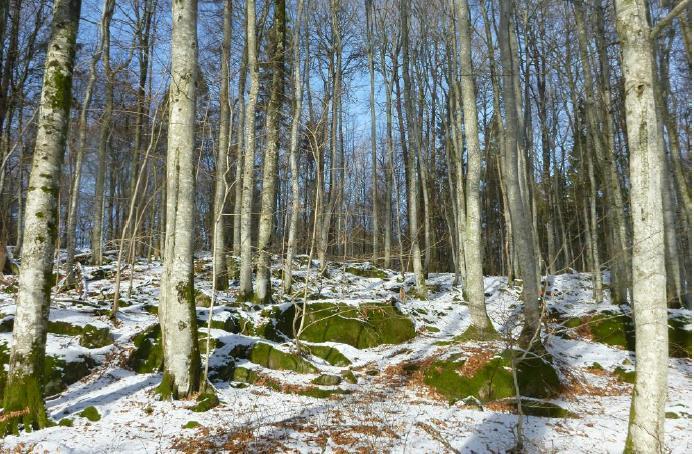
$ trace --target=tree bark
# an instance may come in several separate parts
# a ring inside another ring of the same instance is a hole
[[[655,65],[645,2],[638,0],[615,0],[617,31],[621,43],[628,145],[631,153],[630,160],[631,203],[633,215],[633,306],[636,335],[636,380],[633,392],[629,428],[625,452],[652,453],[665,452],[664,413],[667,393],[668,337],[664,223],[663,214],[663,149],[662,126],[658,118],[655,97]]]
[[[193,267],[194,200],[195,188],[194,159],[196,108],[197,56],[197,0],[172,3],[172,28],[171,57],[172,79],[169,95],[170,110],[167,153],[167,194],[166,233],[163,270],[160,291],[159,317],[162,330],[162,342],[164,354],[164,375],[158,390],[163,398],[181,398],[191,396],[199,390],[201,369],[194,298]]]
[[[57,203],[60,175],[65,150],[71,100],[71,87],[81,2],[77,0],[55,0],[53,8],[53,18],[46,56],[36,142],[29,186],[27,193],[25,228],[15,320],[13,330],[13,343],[9,363],[9,371],[5,387],[3,407],[6,414],[28,408],[29,412],[23,416],[7,418],[0,422],[0,436],[9,433],[18,433],[18,423],[23,423],[25,428],[44,428],[48,422],[42,397],[44,373],[43,366],[45,354],[55,244],[58,224]]]

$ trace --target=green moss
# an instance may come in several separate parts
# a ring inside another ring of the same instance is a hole
[[[182,426],[183,429],[192,429],[196,428],[201,427],[201,424],[199,422],[192,420],[190,421],[189,421],[183,425]]]
[[[97,409],[93,406],[89,406],[85,408],[79,414],[79,416],[85,417],[87,419],[92,422],[96,422],[100,420],[101,416]]]
[[[311,381],[311,383],[318,385],[325,386],[334,386],[338,385],[342,382],[342,378],[340,376],[329,374],[322,374]]]
[[[59,426],[68,427],[73,427],[73,419],[69,418],[62,418],[59,422],[58,424]]]
[[[388,278],[388,274],[384,270],[377,268],[369,264],[367,264],[360,267],[351,266],[345,267],[345,272],[358,276],[368,278],[373,278],[384,279]]]
[[[604,369],[601,364],[597,363],[599,362],[594,362],[589,368],[589,369],[594,370],[604,370]]]
[[[61,321],[48,321],[48,332],[50,333],[62,335],[78,336],[82,334],[83,330],[83,326],[72,324],[67,322]]]
[[[691,319],[675,318],[669,318],[669,349],[670,357],[683,358],[692,358],[692,331],[685,329],[685,326],[691,325]]]
[[[613,371],[613,375],[621,381],[634,384],[636,377],[636,371],[628,371],[620,366],[619,366]]]
[[[161,337],[161,326],[157,324],[145,330],[134,337],[133,341],[135,348],[128,359],[128,367],[138,373],[151,373],[160,370],[163,365],[164,358]]]
[[[199,290],[195,289],[194,292],[195,297],[194,298],[196,307],[210,307],[212,302],[211,297],[207,295]]]
[[[303,344],[304,347],[313,355],[323,359],[333,366],[343,367],[351,365],[351,361],[340,352],[340,351],[333,347],[324,345],[313,345]]]
[[[353,384],[355,384],[358,382],[357,378],[351,370],[343,370],[340,375],[347,383]]]
[[[576,414],[562,407],[551,402],[527,399],[521,399],[521,409],[524,415],[529,416],[552,418],[577,418]],[[515,406],[516,404],[514,399],[513,405]]]
[[[670,419],[679,419],[680,417],[680,415],[679,414],[674,412],[669,411],[665,413],[665,418]]]
[[[436,361],[424,369],[424,382],[450,401],[455,401],[463,399],[469,396],[473,396],[483,402],[515,396],[515,389],[511,367],[511,350],[506,350],[499,356],[494,357],[468,377],[460,372],[466,360],[442,360]],[[518,383],[521,394],[528,397],[545,398],[556,396],[561,388],[561,384],[557,373],[552,364],[536,357],[531,357],[520,362],[517,367]]]
[[[15,414],[17,415],[0,421],[0,437],[9,434],[19,435],[19,427],[21,423],[25,431],[38,430],[48,426],[48,420],[42,396],[42,388],[38,378],[34,376],[19,376],[17,375],[8,380],[4,386],[3,415]]]
[[[294,391],[293,393],[296,394],[308,397],[319,398],[328,398],[335,395],[341,395],[350,394],[350,391],[341,389],[340,388],[334,389],[324,389],[316,387],[306,387]]]
[[[495,330],[490,321],[487,328],[482,330],[475,326],[471,325],[461,334],[455,337],[453,341],[464,343],[462,342],[475,341],[491,341],[500,339],[500,334]]]
[[[175,388],[174,390],[174,380],[172,375],[167,371],[165,371],[162,377],[160,384],[154,389],[154,393],[159,396],[161,400],[169,400],[178,398]]]
[[[590,331],[594,341],[607,344],[607,345],[618,346],[633,351],[635,347],[634,330],[631,318],[623,314],[607,313],[600,313],[592,318],[589,323]]]
[[[436,333],[440,332],[440,329],[438,327],[434,326],[426,326],[424,327],[425,331],[432,333]]]
[[[112,344],[113,340],[110,334],[109,328],[107,327],[98,328],[89,324],[84,327],[79,342],[81,346],[88,348],[100,348]]]
[[[214,392],[208,391],[208,392],[201,394],[197,397],[197,404],[190,409],[194,412],[205,412],[219,405],[220,402],[217,396]]]
[[[301,339],[311,342],[320,343],[329,341],[348,344],[358,348],[368,348],[383,344],[399,344],[415,337],[414,323],[393,304],[376,302],[363,303],[357,306],[340,303],[321,302],[307,304],[304,326]],[[293,337],[292,325],[294,317],[295,307],[291,306],[279,315],[276,324],[277,329],[289,337]]]
[[[315,373],[319,370],[310,363],[296,354],[286,353],[273,347],[273,346],[264,342],[256,342],[249,352],[248,357],[249,361],[274,370],[289,370],[301,373]]]

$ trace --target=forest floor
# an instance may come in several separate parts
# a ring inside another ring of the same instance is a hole
[[[467,341],[459,337],[470,324],[469,311],[451,274],[430,274],[428,300],[410,297],[413,276],[375,269],[367,264],[332,263],[324,276],[305,269],[306,259],[297,261],[303,263],[293,297],[280,295],[280,279],[273,278],[277,302],[272,309],[235,301],[235,289],[219,293],[213,311],[215,347],[210,359],[211,378],[220,404],[204,412],[197,401],[159,401],[152,390],[160,381],[161,346],[156,332],[160,263],[137,262],[132,280],[132,294],[128,297],[130,270],[123,270],[122,303],[116,327],[107,319],[114,282],[112,263],[99,268],[82,266],[83,283],[73,290],[53,290],[47,349],[53,371],[47,406],[50,416],[61,425],[0,440],[0,451],[73,452],[413,452],[503,452],[515,445],[516,405],[500,379],[509,375],[508,364],[502,365],[495,376],[475,383],[468,399],[465,386],[490,368],[514,342],[520,316],[519,290],[501,277],[484,278],[490,319],[503,336],[486,342]],[[571,273],[545,277],[544,363],[558,379],[552,392],[543,392],[542,383],[554,379],[526,372],[524,389],[539,388],[541,398],[523,400],[551,409],[545,416],[524,416],[523,435],[528,452],[622,452],[626,435],[633,380],[634,358],[627,308],[604,302],[598,305],[593,301],[590,274]],[[296,302],[308,280],[310,300],[358,310],[343,318],[365,326],[368,343],[379,343],[381,325],[364,315],[364,304],[379,302],[392,310],[395,318],[412,320],[414,330],[404,342],[359,348],[340,342],[307,343],[308,347],[321,347],[330,354],[297,356],[292,353],[293,344],[274,328],[277,315]],[[676,453],[692,452],[692,409],[691,312],[671,309],[671,337],[678,339],[669,362],[666,431],[667,450]],[[16,281],[9,275],[0,287],[0,361],[6,364],[15,304]],[[195,257],[198,319],[207,319],[211,293],[211,262],[208,254]],[[270,345],[276,360],[251,353],[259,342]],[[323,385],[314,385],[319,376],[329,380]]]

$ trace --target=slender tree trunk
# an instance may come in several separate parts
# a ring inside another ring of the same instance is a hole
[[[111,122],[113,109],[113,76],[110,64],[110,25],[116,0],[105,0],[105,7],[101,25],[101,37],[102,41],[101,48],[103,65],[105,77],[104,100],[104,109],[101,119],[99,134],[97,168],[95,181],[94,214],[92,221],[92,236],[91,240],[92,250],[92,264],[99,266],[103,264],[103,235],[104,211],[104,194],[107,150],[112,126]],[[113,183],[110,190],[114,190]]]
[[[504,127],[505,145],[504,182],[506,190],[514,240],[514,250],[518,261],[520,274],[523,280],[523,294],[525,323],[524,334],[524,340],[530,340],[539,327],[540,319],[539,296],[539,289],[537,285],[537,261],[535,255],[532,226],[528,219],[528,213],[522,197],[521,188],[522,182],[519,173],[519,160],[518,143],[521,132],[518,123],[518,111],[516,107],[515,78],[517,78],[517,68],[513,63],[513,58],[511,54],[511,45],[512,35],[510,31],[512,15],[512,6],[510,0],[501,0],[501,6],[499,32],[499,40],[501,48],[501,58],[503,78],[503,95],[506,118]]]
[[[0,424],[0,435],[11,433],[18,434],[18,424],[23,422],[25,429],[46,427],[48,421],[42,397],[44,374],[43,366],[45,354],[55,242],[57,238],[57,200],[61,168],[65,150],[71,100],[71,87],[81,2],[77,0],[55,0],[53,8],[53,18],[46,56],[35,150],[27,197],[25,228],[15,320],[13,328],[13,339],[3,405],[4,414],[29,409],[25,415],[4,419]]]
[[[378,215],[379,211],[377,202],[378,198],[377,173],[376,127],[375,94],[374,44],[373,41],[373,0],[365,0],[367,39],[367,52],[370,81],[370,96],[369,100],[370,104],[371,134],[371,162],[372,206],[372,262],[376,265],[378,258],[378,237],[379,231]]]
[[[271,291],[270,272],[271,260],[270,251],[277,186],[277,167],[279,143],[280,113],[282,107],[284,94],[284,63],[286,19],[285,0],[274,0],[274,27],[271,35],[272,39],[272,83],[269,102],[267,107],[266,128],[267,137],[263,171],[263,182],[261,198],[261,207],[258,238],[258,256],[255,289],[255,299],[260,302],[267,303],[271,301]]]
[[[160,291],[159,317],[162,330],[162,341],[164,356],[164,375],[158,390],[163,398],[179,398],[191,396],[199,390],[201,369],[195,308],[193,270],[194,197],[195,191],[194,158],[196,109],[197,53],[197,0],[186,2],[172,2],[172,30],[171,55],[172,79],[169,95],[170,112],[168,134],[167,165],[167,199],[166,234],[163,269]]]
[[[252,276],[252,213],[254,186],[255,137],[255,120],[256,104],[259,85],[256,39],[256,25],[255,0],[246,0],[246,36],[247,58],[251,81],[247,104],[245,110],[245,126],[243,184],[241,212],[240,239],[240,278],[239,299],[245,299],[251,298],[253,293]]]
[[[300,203],[300,197],[298,159],[298,152],[299,130],[301,118],[303,93],[302,88],[301,53],[301,29],[303,25],[303,0],[297,1],[296,21],[292,35],[293,55],[293,71],[292,76],[294,93],[293,97],[292,118],[289,151],[289,162],[291,173],[291,210],[288,231],[286,259],[283,280],[285,294],[291,291],[293,259],[296,248]]]
[[[493,329],[486,311],[483,278],[481,223],[480,194],[481,164],[481,153],[479,139],[477,117],[477,108],[472,63],[470,17],[468,0],[459,0],[457,4],[457,14],[460,37],[460,54],[462,101],[464,112],[464,120],[465,134],[468,156],[467,170],[465,243],[464,248],[466,271],[465,276],[464,291],[473,323],[479,334]]]
[[[411,245],[410,249],[417,293],[422,297],[426,297],[427,291],[419,241],[417,181],[417,154],[415,148],[414,106],[413,105],[409,58],[409,28],[410,0],[403,0],[400,5],[400,23],[402,35],[404,93],[407,115],[408,147],[408,159],[406,164],[409,168],[408,183],[408,220]]]
[[[226,245],[223,213],[227,194],[227,182],[230,124],[229,83],[230,83],[229,66],[232,26],[232,0],[225,0],[223,18],[223,35],[220,82],[220,117],[219,136],[216,163],[214,202],[213,245],[215,268],[215,290],[224,290],[228,288],[228,278],[226,264]]]

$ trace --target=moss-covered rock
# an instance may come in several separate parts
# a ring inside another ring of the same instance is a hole
[[[201,425],[199,422],[192,420],[187,422],[181,427],[184,429],[192,429],[200,427]]]
[[[290,393],[310,397],[323,399],[332,397],[338,395],[342,395],[349,394],[352,392],[340,388],[330,389],[325,389],[317,387],[300,387],[296,389],[291,388],[287,390]]]
[[[88,356],[80,355],[73,361],[68,362],[61,358],[51,355],[47,355],[44,360],[44,375],[43,392],[44,396],[48,396],[56,394],[64,390],[70,385],[78,381],[89,374],[96,365],[96,361],[92,357]],[[9,348],[5,342],[0,343],[0,401],[2,400],[7,378],[7,373],[4,366],[9,363]]]
[[[96,327],[90,324],[87,324],[82,331],[79,342],[81,346],[88,348],[99,348],[112,344],[113,340],[108,327]]]
[[[59,421],[58,425],[60,426],[67,427],[72,427],[73,425],[73,419],[69,418],[63,418]]]
[[[296,354],[288,353],[282,351],[265,342],[257,342],[250,349],[248,355],[248,360],[256,364],[275,370],[289,370],[300,373],[317,373],[318,369],[310,363]]]
[[[12,332],[14,321],[14,316],[5,316],[4,314],[0,314],[0,332]]]
[[[471,325],[461,334],[455,337],[453,341],[464,343],[462,342],[475,341],[492,341],[500,339],[500,335],[494,328],[490,321],[486,329],[480,329],[473,325]]]
[[[515,389],[511,367],[512,361],[512,353],[509,349],[499,355],[489,358],[485,363],[483,358],[479,358],[469,367],[465,368],[466,359],[453,359],[435,361],[428,365],[423,371],[425,383],[450,401],[456,401],[472,396],[483,402],[515,396]],[[556,396],[561,388],[561,384],[557,373],[552,364],[538,357],[534,356],[520,361],[517,366],[518,383],[521,395],[528,397],[545,398]]]
[[[97,409],[93,406],[89,406],[85,408],[78,415],[87,419],[92,422],[96,422],[100,420],[101,416]]]
[[[219,405],[220,402],[217,396],[214,392],[207,392],[199,395],[196,400],[197,402],[194,406],[189,409],[194,412],[205,412]]]
[[[373,278],[384,279],[388,278],[388,274],[383,270],[376,267],[368,263],[363,264],[345,267],[345,272],[358,276],[368,278]]]
[[[47,328],[49,333],[57,334],[61,335],[78,336],[82,334],[83,330],[82,326],[63,321],[58,320],[48,321]]]
[[[339,385],[342,381],[342,377],[337,375],[329,374],[322,374],[312,380],[311,383],[318,385],[325,386],[334,386]]]
[[[521,399],[521,410],[525,416],[530,416],[552,418],[577,418],[576,414],[558,405],[551,402],[531,399]],[[517,413],[517,403],[515,399],[513,399],[508,402],[514,413]]]
[[[351,361],[340,352],[340,351],[333,347],[325,345],[316,345],[302,344],[302,346],[308,350],[312,355],[323,359],[333,366],[342,367],[352,365]]]
[[[692,342],[691,319],[676,317],[669,318],[669,349],[670,357],[683,358],[692,358]]]
[[[612,373],[615,377],[621,381],[629,383],[634,384],[636,379],[636,370],[628,370],[620,366],[618,366]]]
[[[150,327],[134,337],[133,341],[135,348],[131,353],[128,359],[128,367],[138,373],[151,373],[160,370],[163,365],[163,351],[161,339],[161,329],[159,324]]]
[[[395,305],[388,302],[369,302],[356,305],[328,302],[314,302],[307,304],[304,327],[300,339],[315,343],[334,342],[347,344],[359,348],[368,348],[383,344],[399,344],[415,337],[415,331],[414,324],[410,317],[403,314]],[[293,337],[294,332],[292,325],[296,308],[292,305],[278,315],[275,327],[288,337]]]
[[[356,377],[352,371],[350,370],[343,370],[340,375],[347,383],[354,384],[356,384],[358,381]]]
[[[196,307],[209,307],[211,306],[211,302],[212,300],[210,296],[197,289],[194,290],[195,298],[195,303]]]

